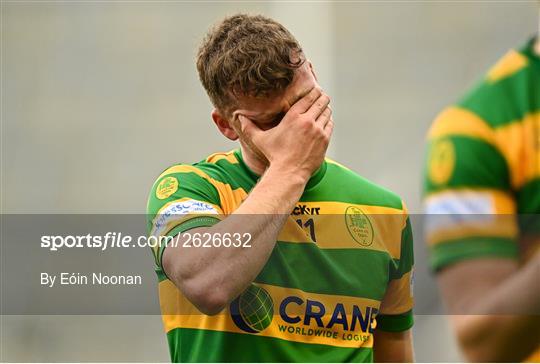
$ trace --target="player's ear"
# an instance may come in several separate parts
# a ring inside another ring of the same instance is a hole
[[[213,110],[211,114],[213,120],[219,130],[224,136],[233,141],[238,139],[238,135],[236,132],[233,128],[230,121],[224,117],[222,115],[217,109],[213,109]]]

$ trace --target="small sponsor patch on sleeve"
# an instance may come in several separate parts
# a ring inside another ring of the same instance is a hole
[[[488,193],[469,191],[471,192],[458,192],[450,191],[428,198],[425,204],[426,222],[426,231],[428,234],[443,230],[460,228],[464,225],[473,224],[489,224],[493,222],[496,211],[493,197]]]
[[[159,235],[168,231],[180,223],[192,214],[219,214],[218,210],[212,205],[208,203],[191,199],[174,201],[165,206],[156,216],[153,221],[153,228],[152,235]]]
[[[485,192],[467,191],[463,192],[451,191],[447,191],[428,198],[425,203],[425,214],[491,214],[495,213],[495,208],[494,199],[489,192]]]

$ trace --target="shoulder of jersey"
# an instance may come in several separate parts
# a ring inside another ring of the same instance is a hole
[[[233,177],[238,173],[239,169],[239,161],[233,151],[229,152],[221,152],[212,154],[206,158],[198,162],[193,164],[193,166],[205,172],[210,173],[214,176],[219,179]]]
[[[157,179],[158,180],[169,174],[193,172],[199,174],[205,174],[209,173],[220,175],[226,175],[228,171],[234,170],[235,167],[239,162],[232,150],[231,152],[215,153],[200,161],[192,164],[184,163],[178,163],[170,166],[161,173]]]
[[[492,66],[481,80],[457,103],[456,108],[463,109],[472,112],[483,120],[490,127],[499,127],[504,125],[516,118],[520,117],[529,110],[516,110],[516,105],[523,104],[522,95],[531,85],[531,77],[532,67],[529,66],[531,62],[527,56],[515,50],[511,50]]]
[[[363,177],[349,168],[339,163],[328,158],[326,158],[328,165],[328,173],[330,174],[330,178],[343,181],[350,187],[346,190],[357,203],[368,205],[387,207],[402,210],[404,209],[402,199],[395,193]]]
[[[529,58],[524,54],[514,49],[511,49],[502,57],[490,68],[486,74],[485,79],[488,84],[494,84],[501,82],[510,77],[521,71],[526,70],[530,63]]]
[[[531,86],[531,70],[529,57],[515,50],[511,50],[502,57],[487,73],[477,85],[467,92],[461,100],[454,105],[448,107],[438,114],[428,133],[428,139],[432,139],[450,134],[471,135],[494,143],[493,130],[513,123],[521,119],[529,110],[525,106],[516,107],[516,105],[524,105],[522,92]]]

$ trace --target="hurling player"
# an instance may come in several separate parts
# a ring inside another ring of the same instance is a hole
[[[466,358],[471,361],[490,362],[530,360],[540,362],[540,100],[540,42],[536,36],[517,49],[511,50],[496,63],[475,87],[456,103],[442,111],[435,121],[428,135],[429,144],[425,180],[425,209],[429,216],[427,234],[432,262],[446,304],[452,313],[451,317],[457,338]]]
[[[197,65],[200,79],[214,107],[212,119],[220,133],[228,139],[239,142],[238,148],[230,152],[216,153],[194,164],[176,164],[163,171],[152,187],[148,203],[148,228],[151,235],[176,237],[175,244],[164,244],[154,250],[163,320],[173,361],[234,362],[341,362],[412,361],[411,328],[413,324],[411,282],[413,252],[411,227],[404,204],[398,196],[370,182],[344,166],[324,158],[334,125],[329,96],[321,90],[312,66],[295,38],[280,23],[262,16],[234,15],[221,21],[209,31],[198,52]],[[189,130],[178,131],[178,140],[190,141]]]

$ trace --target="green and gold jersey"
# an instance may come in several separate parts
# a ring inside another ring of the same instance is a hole
[[[214,316],[207,316],[198,311],[165,275],[161,265],[162,247],[154,249],[164,327],[167,334],[172,360],[178,362],[321,362],[369,362],[373,360],[373,330],[404,331],[412,327],[412,287],[413,245],[411,227],[406,210],[400,198],[362,178],[347,168],[327,159],[309,181],[301,198],[286,222],[268,261],[251,286],[220,313]],[[181,164],[170,167],[159,176],[152,188],[148,203],[148,228],[151,235],[172,236],[196,227],[211,226],[236,210],[260,178],[246,166],[238,149],[228,153],[217,153],[194,165]]]
[[[512,50],[493,66],[481,82],[458,103],[442,111],[435,120],[428,134],[428,154],[424,178],[425,212],[429,215],[427,226],[427,239],[430,249],[431,264],[436,270],[460,260],[489,256],[527,259],[540,246],[538,216],[540,212],[540,58],[533,51],[535,38],[519,51]],[[436,218],[437,214],[447,216]]]

